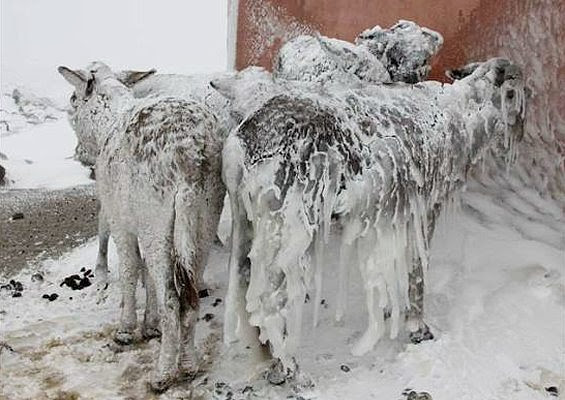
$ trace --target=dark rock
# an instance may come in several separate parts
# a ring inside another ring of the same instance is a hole
[[[250,392],[253,392],[253,387],[248,385],[249,386],[245,386],[245,387],[242,391],[243,394]]]
[[[214,318],[214,314],[210,313],[206,313],[202,319],[207,322],[208,322]]]
[[[555,386],[545,387],[546,392],[547,392],[552,396],[558,397],[559,395],[559,391],[557,387]]]
[[[24,214],[20,212],[13,214],[11,218],[12,221],[17,220],[24,219]]]
[[[343,363],[340,367],[340,368],[342,371],[348,373],[346,372],[350,372],[350,367],[344,364]]]
[[[309,294],[307,293],[306,293],[304,302],[307,303],[309,302],[310,298]]]
[[[199,298],[205,298],[209,296],[210,294],[210,293],[209,289],[203,289],[198,292]]]
[[[81,277],[77,274],[70,275],[64,279],[60,286],[67,286],[74,290],[81,290],[87,287],[92,285],[92,284],[87,274],[91,274],[91,270],[83,271],[83,277]]]
[[[36,273],[31,276],[31,281],[34,282],[43,282],[44,280],[44,279],[41,273]]]
[[[214,307],[218,306],[221,302],[222,304],[222,299],[218,298],[217,297],[212,305]]]
[[[22,297],[22,293],[18,291],[12,293],[12,297]]]
[[[46,299],[50,301],[51,302],[57,299],[60,296],[56,293],[51,293],[53,294],[45,294],[41,297],[44,299]]]

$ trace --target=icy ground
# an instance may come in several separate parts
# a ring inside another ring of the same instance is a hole
[[[565,226],[560,208],[550,202],[541,200],[527,189],[493,191],[474,183],[462,196],[462,208],[440,222],[432,248],[432,258],[427,278],[427,320],[436,335],[436,340],[417,345],[407,344],[407,337],[382,341],[375,350],[362,358],[350,356],[350,346],[365,329],[364,302],[358,275],[354,273],[345,325],[338,326],[333,322],[334,304],[326,303],[319,326],[313,329],[306,314],[303,334],[301,367],[317,384],[296,394],[291,386],[271,387],[260,378],[261,367],[255,368],[249,350],[241,348],[226,354],[221,347],[222,303],[226,287],[228,249],[215,246],[205,277],[211,295],[204,299],[196,338],[203,356],[202,372],[195,382],[191,398],[189,385],[175,387],[159,397],[147,392],[146,382],[157,350],[157,341],[137,343],[123,350],[112,343],[112,332],[117,326],[119,303],[115,251],[111,248],[110,261],[112,279],[106,302],[97,306],[94,285],[77,292],[59,285],[64,278],[94,265],[97,244],[94,240],[59,259],[31,265],[17,276],[3,278],[20,280],[25,286],[22,297],[13,298],[5,291],[0,294],[0,338],[16,351],[4,350],[0,356],[0,399],[121,399],[125,398],[266,399],[302,398],[309,399],[402,399],[406,388],[429,392],[435,400],[531,400],[551,398],[545,388],[554,386],[565,392]],[[335,264],[327,267],[326,291],[333,291],[331,275],[337,273]],[[43,283],[31,282],[30,276],[39,271],[46,277]],[[43,299],[42,294],[59,294],[54,302]],[[142,320],[143,304],[140,300],[139,315]]]

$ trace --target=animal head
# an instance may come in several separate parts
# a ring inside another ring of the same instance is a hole
[[[385,83],[390,82],[390,77],[388,72],[384,67],[380,60],[363,46],[357,46],[346,41],[319,36],[317,38],[322,49],[329,58],[345,73],[351,76],[351,82],[346,80],[346,83],[358,83],[357,78],[363,82],[380,83]]]
[[[230,113],[233,119],[238,123],[242,121],[248,114],[257,108],[276,93],[276,85],[270,73],[266,70],[262,68],[253,66],[237,72],[232,75],[212,80],[210,83],[211,87],[228,99],[230,103]]]
[[[479,106],[479,110],[485,118],[482,122],[479,122],[480,128],[490,130],[488,138],[494,139],[494,151],[505,153],[511,161],[514,156],[515,148],[514,144],[522,139],[524,126],[526,93],[523,75],[521,68],[507,59],[499,58],[494,58],[482,63],[472,63],[458,69],[448,71],[447,76],[457,79],[452,86],[456,89],[461,87],[470,89],[470,100]]]
[[[84,164],[91,165],[95,163],[98,151],[97,140],[97,133],[104,129],[104,125],[110,118],[104,113],[109,110],[106,103],[121,95],[129,95],[129,88],[138,82],[155,73],[154,69],[147,71],[122,71],[115,73],[104,63],[98,61],[89,64],[85,69],[78,69],[74,70],[64,66],[58,67],[58,72],[73,86],[74,91],[70,99],[71,109],[69,115],[69,120],[78,140],[75,157]]]
[[[388,29],[384,29],[379,26],[366,30],[357,36],[355,43],[359,46],[365,47],[380,60],[389,73],[392,81],[414,83],[425,80],[431,70],[430,61],[443,45],[443,37],[439,33],[410,21],[401,20]]]

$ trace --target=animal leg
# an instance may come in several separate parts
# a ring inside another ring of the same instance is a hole
[[[106,299],[106,290],[108,286],[108,262],[107,258],[110,233],[110,228],[105,216],[101,209],[98,218],[98,236],[99,242],[97,259],[95,268],[96,286],[98,299],[96,303],[103,303]]]
[[[180,326],[179,322],[180,316],[180,306],[179,297],[174,283],[170,244],[167,240],[156,240],[154,235],[142,244],[142,248],[147,249],[146,258],[148,271],[154,283],[157,307],[161,324],[161,344],[157,364],[153,371],[150,381],[151,388],[158,393],[167,389],[173,382],[177,374],[177,359],[179,351],[180,337],[179,338]]]
[[[141,262],[139,255],[137,240],[136,236],[130,233],[124,232],[116,232],[113,234],[119,258],[119,277],[122,295],[122,306],[120,322],[120,326],[116,334],[114,339],[117,343],[124,344],[130,344],[133,340],[133,334],[136,327],[137,318],[136,313],[136,300],[135,295],[139,270]]]
[[[160,322],[157,304],[156,292],[154,280],[148,272],[146,265],[143,269],[146,293],[146,306],[144,316],[144,321],[142,329],[142,334],[145,339],[149,339],[162,336],[159,328],[159,324]]]
[[[226,299],[226,305],[224,325],[224,343],[229,344],[242,340],[246,341],[246,345],[255,345],[260,346],[257,329],[250,325],[247,311],[245,298],[249,284],[251,267],[249,258],[247,256],[251,247],[251,241],[252,229],[247,219],[242,206],[238,202],[237,195],[230,195],[232,211],[232,245],[229,264],[229,278],[228,289]]]
[[[421,259],[418,256],[413,262],[413,268],[411,272],[409,272],[409,308],[407,317],[408,323],[408,328],[410,332],[410,340],[416,344],[426,340],[430,340],[434,338],[432,333],[423,318],[424,308],[424,281],[423,268]]]

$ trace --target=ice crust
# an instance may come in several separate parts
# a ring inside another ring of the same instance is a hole
[[[233,134],[244,151],[224,159],[224,169],[242,168],[244,172],[239,188],[247,216],[253,226],[254,238],[249,256],[251,263],[251,278],[246,297],[251,324],[260,327],[262,342],[269,341],[274,356],[291,366],[299,341],[305,296],[315,290],[314,321],[316,325],[322,284],[321,275],[332,215],[338,215],[344,230],[340,252],[342,261],[348,260],[350,254],[357,253],[357,260],[340,266],[340,290],[336,297],[338,320],[346,315],[347,270],[357,264],[363,277],[369,328],[351,351],[358,356],[369,351],[385,333],[384,312],[391,311],[389,336],[398,336],[404,311],[410,307],[408,296],[408,275],[417,261],[427,268],[430,236],[441,208],[446,206],[455,191],[464,184],[468,171],[490,152],[497,156],[512,154],[514,136],[519,137],[524,111],[523,85],[519,75],[495,86],[498,70],[512,68],[506,60],[494,59],[480,66],[472,75],[451,85],[429,82],[415,84],[375,85],[357,89],[338,85],[327,87],[272,82],[272,97],[254,110]],[[501,101],[509,89],[518,94],[510,101]],[[242,92],[253,93],[253,80],[249,80]]]

